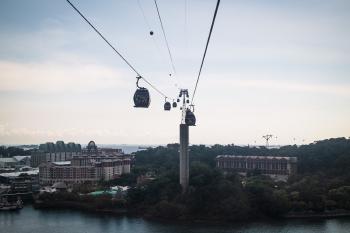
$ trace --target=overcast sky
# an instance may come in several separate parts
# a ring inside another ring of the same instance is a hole
[[[262,135],[269,133],[278,136],[272,140],[272,144],[306,143],[332,137],[350,137],[350,0],[292,0],[288,1],[256,0],[222,0],[195,100],[196,107],[197,127],[190,127],[190,142],[194,144],[205,143],[263,144]],[[96,143],[137,144],[164,144],[178,141],[180,117],[179,108],[168,112],[163,111],[164,98],[150,88],[152,101],[149,109],[134,109],[132,100],[135,89],[135,74],[97,35],[64,0],[0,0],[0,144],[40,143],[60,140],[84,143],[94,139]],[[185,12],[186,0],[158,0],[160,10],[174,60],[177,73],[170,78],[171,68],[153,0],[139,0],[145,12],[146,22],[136,0],[107,0],[103,1],[71,0],[133,65],[145,77],[169,96],[177,96],[178,87],[187,88],[192,93],[215,6],[216,0],[187,0],[187,18]],[[153,37],[148,34],[150,29],[154,31]]]

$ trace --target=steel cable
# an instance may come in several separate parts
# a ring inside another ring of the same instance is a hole
[[[218,9],[220,2],[220,0],[217,0],[217,2],[213,18],[210,29],[206,44],[205,50],[203,55],[199,71],[195,86],[192,96],[191,103],[193,106],[193,102],[196,92],[199,80],[203,66],[207,51],[211,36],[215,21]]]
[[[151,87],[161,95],[166,98],[170,98],[169,99],[171,98],[167,96],[161,91],[157,88],[140,74],[126,59],[121,53],[117,51],[117,50],[99,31],[74,5],[68,0],[66,0],[75,11],[87,22],[102,39],[108,44],[131,69],[139,76]]]

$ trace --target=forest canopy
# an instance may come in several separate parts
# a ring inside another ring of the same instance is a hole
[[[308,145],[297,146],[293,145],[270,149],[263,147],[256,147],[229,145],[215,145],[211,146],[199,145],[190,145],[190,186],[188,191],[183,194],[178,180],[179,144],[170,144],[165,147],[152,148],[135,153],[136,160],[133,169],[133,175],[151,172],[156,178],[147,185],[136,186],[128,192],[128,206],[153,217],[172,219],[202,219],[236,221],[262,217],[281,217],[291,213],[323,213],[327,211],[350,211],[350,140],[345,138],[335,138],[315,142]],[[215,168],[215,157],[222,154],[235,155],[286,156],[294,156],[298,158],[298,174],[289,178],[288,182],[277,182],[266,176],[255,174],[243,178],[237,174],[224,174],[219,169]]]

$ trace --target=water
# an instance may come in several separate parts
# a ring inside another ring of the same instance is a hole
[[[0,233],[73,233],[163,233],[257,233],[324,233],[328,232],[333,233],[350,233],[350,218],[319,220],[294,220],[258,223],[246,223],[222,226],[218,225],[188,224],[165,223],[149,221],[139,218],[118,217],[112,216],[83,213],[78,211],[58,210],[35,210],[30,205],[17,212],[0,212]]]
[[[97,144],[98,147],[109,148],[115,148],[122,149],[124,153],[129,154],[142,150],[142,149],[139,148],[141,147],[145,148],[150,147],[157,147],[157,145],[137,145],[119,144]]]

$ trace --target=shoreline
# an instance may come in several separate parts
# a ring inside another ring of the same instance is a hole
[[[165,222],[198,223],[209,223],[213,224],[224,223],[251,222],[255,221],[250,219],[238,221],[233,221],[214,219],[197,218],[191,219],[168,219],[151,216],[144,214],[138,212],[140,211],[131,210],[126,208],[102,209],[96,209],[93,205],[86,203],[82,203],[70,201],[50,202],[51,203],[37,202],[37,201],[30,205],[32,205],[34,209],[43,210],[75,210],[87,213],[104,214],[118,216],[137,217],[142,218],[148,220]],[[266,216],[257,219],[260,221],[269,220],[279,220],[302,219],[311,219],[315,220],[319,219],[326,219],[345,218],[350,217],[350,211],[346,210],[334,210],[318,213],[296,212],[292,212],[278,218],[274,218]]]
[[[68,201],[63,201],[47,203],[37,201],[30,205],[32,205],[34,209],[43,210],[59,210],[57,209],[64,210],[75,210],[83,212],[97,213],[102,214],[109,214],[123,216],[129,216],[131,212],[126,209],[118,208],[120,209],[106,209],[104,208],[98,209],[91,205],[92,204],[83,203]]]
[[[298,212],[290,213],[287,214],[283,217],[286,219],[330,219],[335,218],[350,217],[350,211],[346,210],[339,209],[337,210],[328,211],[317,213],[307,213],[303,212],[297,213]]]

